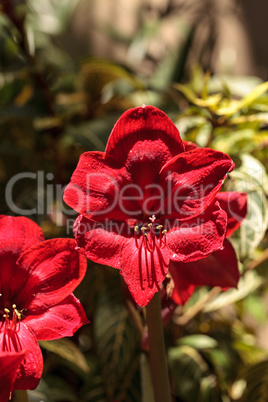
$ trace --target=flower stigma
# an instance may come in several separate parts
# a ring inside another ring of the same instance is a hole
[[[154,214],[153,216],[149,218],[151,222],[147,224],[137,225],[134,226],[134,230],[135,246],[139,249],[143,246],[148,252],[153,253],[156,248],[162,249],[166,247],[166,238],[165,233],[166,235],[167,230],[162,230],[163,226],[156,223],[156,218]]]
[[[5,307],[2,312],[2,317],[3,319],[0,328],[0,332],[6,332],[7,330],[11,330],[17,333],[20,329],[20,324],[22,317],[22,312],[20,312],[17,308],[16,304],[12,304],[12,312],[9,308]]]

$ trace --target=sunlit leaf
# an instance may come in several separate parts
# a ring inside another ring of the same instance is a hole
[[[177,128],[178,128],[183,139],[191,140],[187,137],[190,135],[191,131],[195,131],[197,134],[202,127],[207,125],[206,120],[203,116],[182,116],[184,117],[180,117],[176,123]]]
[[[212,95],[205,99],[202,99],[196,96],[196,95],[190,88],[185,85],[175,83],[174,85],[173,83],[174,88],[178,89],[179,91],[183,93],[186,98],[192,103],[198,106],[203,107],[214,107],[219,104],[220,100],[222,99],[222,95],[218,94]]]
[[[120,66],[107,60],[98,59],[92,58],[84,61],[81,67],[81,74],[84,79],[87,79],[87,85],[90,85],[90,82],[88,80],[92,79],[93,77],[98,79],[103,86],[109,82],[113,80],[119,79],[123,79],[130,82],[132,85],[138,89],[142,89],[143,87],[142,83],[133,75],[127,71],[127,70]],[[92,82],[91,85],[97,84]]]
[[[182,338],[178,341],[179,346],[180,345],[187,345],[192,347],[196,349],[200,349],[213,348],[217,347],[218,344],[216,340],[206,335],[202,334],[195,334],[193,335],[189,335]]]
[[[261,360],[266,356],[267,356],[267,351],[266,351],[261,347],[257,345],[257,342],[254,336],[246,333],[234,340],[232,345],[233,347],[238,353],[246,364],[250,364],[250,365],[258,363]]]
[[[266,322],[267,317],[266,310],[266,304],[264,300],[262,299],[257,295],[249,295],[244,301],[244,308],[248,315],[249,314],[255,319],[258,324],[262,324]]]
[[[237,230],[232,238],[240,257],[243,258],[252,254],[263,238],[267,228],[268,222],[268,209],[266,196],[268,187],[268,181],[266,172],[264,167],[257,159],[252,156],[247,154],[240,155],[241,166],[238,167],[230,174],[231,180],[230,184],[232,191],[246,192],[248,196],[247,200],[248,210],[247,216],[242,223],[241,227]]]
[[[256,130],[248,128],[243,129],[239,130],[235,128],[228,132],[227,130],[223,130],[223,133],[216,136],[212,142],[212,147],[223,152],[230,154],[239,154],[241,149],[247,150],[249,146],[250,147],[254,146],[253,140]]]
[[[241,278],[238,285],[238,289],[230,289],[224,292],[217,296],[206,304],[203,309],[204,312],[210,312],[214,311],[238,301],[244,298],[250,294],[258,288],[262,283],[261,277],[257,275],[255,271],[249,271]]]
[[[219,115],[231,115],[236,113],[242,109],[248,107],[258,98],[268,90],[268,82],[266,82],[259,85],[253,89],[250,93],[240,100],[238,101],[233,101],[231,106],[218,108],[216,112]]]
[[[48,34],[58,34],[60,33],[71,16],[75,7],[79,0],[61,0],[60,2],[53,0],[42,0],[42,2],[37,1],[33,0],[29,0],[29,10],[32,12],[28,12],[28,22],[35,30],[39,30]]]
[[[240,116],[232,118],[228,121],[228,125],[234,125],[246,123],[251,123],[255,122],[260,123],[268,123],[268,113],[258,113],[256,114],[252,114],[244,116]]]
[[[227,86],[229,93],[234,96],[243,97],[249,94],[254,88],[262,83],[262,81],[260,78],[252,76],[245,76],[221,74],[215,74],[210,78],[209,83],[209,89],[212,93],[224,91]]]

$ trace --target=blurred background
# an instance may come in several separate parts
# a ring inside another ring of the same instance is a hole
[[[107,139],[116,120],[128,108],[150,103],[164,110],[179,128],[182,138],[229,153],[237,165],[225,184],[224,190],[248,192],[248,216],[231,240],[237,252],[241,274],[239,289],[222,292],[207,288],[198,289],[185,307],[178,306],[165,328],[165,332],[174,401],[189,402],[268,401],[268,347],[267,340],[268,254],[267,250],[268,138],[268,45],[268,2],[264,0],[100,0],[0,0],[0,214],[25,215],[37,222],[43,229],[46,238],[72,236],[72,225],[76,216],[62,201],[62,195],[82,152],[105,149]],[[41,343],[44,356],[44,373],[38,389],[29,393],[30,401],[60,402],[71,401],[88,402],[95,401],[150,402],[147,352],[142,346],[143,312],[135,306],[121,281],[119,271],[89,262],[87,276],[76,291],[92,323],[78,331],[73,338]]]
[[[149,77],[156,69],[158,64],[172,54],[177,63],[181,57],[180,64],[174,64],[174,78],[184,78],[192,63],[200,63],[205,69],[218,73],[226,73],[248,75],[255,75],[267,80],[268,51],[264,40],[267,36],[267,27],[266,20],[268,12],[268,6],[266,0],[259,0],[254,4],[248,0],[205,0],[201,2],[196,0],[150,0],[146,1],[136,0],[129,2],[121,0],[116,3],[108,0],[95,1],[83,0],[78,5],[71,19],[67,35],[64,36],[64,45],[76,60],[86,55],[91,55],[107,58],[124,64],[138,73]]]

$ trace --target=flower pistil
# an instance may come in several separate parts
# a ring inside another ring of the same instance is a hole
[[[154,214],[153,216],[148,219],[152,222],[141,226],[139,225],[135,225],[134,230],[135,245],[139,250],[143,246],[148,252],[153,253],[156,247],[162,249],[166,247],[166,242],[165,235],[168,230],[162,230],[163,226],[158,224],[155,222],[156,218]]]
[[[17,333],[20,329],[20,324],[22,317],[22,312],[18,310],[16,304],[12,304],[12,312],[9,308],[5,307],[3,311],[2,319],[3,317],[2,323],[0,328],[0,332],[6,332],[7,330],[11,330]]]

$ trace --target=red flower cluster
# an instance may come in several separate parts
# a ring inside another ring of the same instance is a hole
[[[87,257],[96,262],[118,268],[123,276],[136,303],[144,307],[159,289],[169,270],[175,276],[180,277],[182,271],[183,286],[178,288],[179,297],[183,303],[197,284],[191,274],[187,275],[187,264],[206,257],[223,248],[227,229],[227,213],[222,207],[218,194],[227,175],[235,166],[228,155],[211,149],[192,147],[182,141],[175,125],[163,112],[153,106],[143,106],[125,112],[115,125],[109,138],[105,152],[87,152],[82,155],[64,194],[64,201],[80,214],[74,226],[74,232],[77,245],[86,251]],[[210,270],[204,270],[198,283],[207,284],[211,283],[226,287],[236,286],[239,276],[236,263],[225,267],[225,274],[217,269],[212,282]],[[187,297],[180,293],[187,293]]]
[[[45,241],[41,230],[38,225],[27,218],[21,217],[0,216],[0,352],[1,390],[2,400],[6,401],[11,389],[35,389],[41,377],[43,365],[42,355],[37,340],[50,340],[72,335],[79,327],[88,322],[84,311],[79,301],[72,293],[84,276],[86,269],[86,257],[80,252],[75,249],[75,241],[71,239],[54,239]]]

